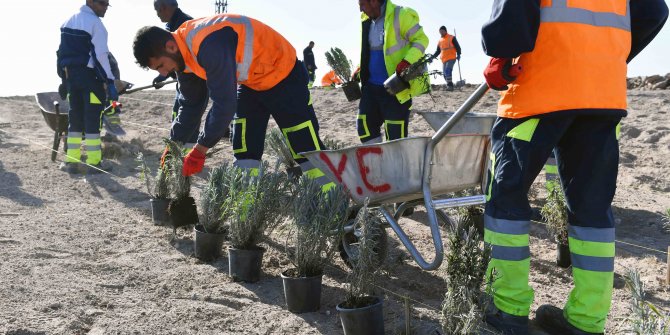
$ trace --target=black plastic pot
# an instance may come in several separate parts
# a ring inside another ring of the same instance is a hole
[[[170,199],[152,198],[150,200],[152,212],[152,220],[154,225],[162,226],[169,225],[171,221],[168,211],[168,207],[171,200]]]
[[[557,253],[556,262],[557,266],[558,266],[562,268],[567,268],[571,266],[571,260],[569,246],[566,244],[557,243]]]
[[[321,293],[322,281],[322,275],[307,277],[296,277],[295,275],[296,271],[293,269],[282,272],[281,276],[288,310],[295,313],[317,312],[320,308]]]
[[[342,88],[348,101],[350,102],[353,101],[360,99],[362,95],[361,89],[357,81],[350,81],[342,85]]]
[[[220,257],[225,234],[209,233],[205,232],[202,225],[196,225],[194,229],[195,235],[194,246],[195,252],[195,256],[202,261],[210,261],[218,259]]]
[[[168,212],[171,218],[171,225],[175,228],[184,226],[193,225],[197,224],[199,221],[195,202],[193,198],[189,196],[181,199],[175,199],[170,201],[168,208]]]
[[[253,249],[246,250],[233,248],[232,247],[228,249],[229,257],[229,274],[233,279],[235,281],[241,281],[251,283],[257,282],[260,278],[262,259],[265,249],[260,247]]]
[[[302,171],[300,167],[301,166],[293,166],[295,167],[287,168],[286,170],[289,180],[298,180],[302,175]]]
[[[339,313],[343,329],[345,335],[384,335],[383,302],[379,297],[369,297],[370,303],[365,306],[358,308],[345,308],[346,304],[342,303],[338,304],[336,308]]]

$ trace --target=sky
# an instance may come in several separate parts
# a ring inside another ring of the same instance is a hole
[[[60,26],[84,4],[85,0],[59,0],[51,1],[1,0],[0,9],[3,14],[4,30],[0,35],[2,73],[0,77],[0,96],[31,95],[39,92],[56,91],[60,80],[56,73],[56,53],[60,39]],[[360,14],[357,0],[229,0],[228,12],[245,15],[259,20],[273,27],[292,43],[301,59],[303,50],[311,40],[315,42],[314,52],[318,69],[316,75],[318,84],[323,75],[330,70],[323,55],[330,47],[340,47],[355,65],[360,59]],[[427,52],[433,53],[439,39],[438,27],[445,25],[450,33],[455,32],[463,51],[460,65],[463,79],[470,83],[482,83],[483,77],[482,72],[488,61],[481,48],[480,37],[481,27],[490,16],[492,0],[395,0],[396,4],[411,7],[419,13],[421,24],[430,40]],[[138,86],[150,85],[157,72],[142,69],[135,64],[132,52],[132,41],[137,29],[147,25],[164,26],[157,17],[153,8],[153,0],[110,0],[111,6],[103,20],[109,34],[109,48],[119,62],[122,79]],[[667,58],[670,53],[670,28],[666,26],[657,37],[629,66],[629,77],[670,73],[670,66]],[[179,5],[183,11],[194,17],[213,15],[215,11],[214,0],[180,0]],[[434,61],[430,69],[441,69],[440,61]],[[454,68],[454,79],[459,80],[458,67]],[[444,83],[443,79],[438,77],[432,83]]]

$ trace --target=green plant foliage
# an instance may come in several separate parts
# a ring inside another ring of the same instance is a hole
[[[173,193],[173,198],[176,200],[182,199],[190,196],[190,177],[182,176],[183,164],[183,160],[185,155],[183,146],[178,143],[167,138],[162,139],[169,149],[169,153],[165,160],[164,169],[166,169],[166,182],[170,185],[170,189]]]
[[[252,175],[252,170],[246,168],[229,181],[229,192],[221,207],[222,217],[230,223],[230,239],[233,247],[239,249],[251,249],[256,247],[285,217],[289,208],[290,199],[288,195],[288,181],[285,174],[276,172],[277,165],[273,171],[269,171],[268,166],[264,163],[259,170],[257,175]]]
[[[624,278],[625,278],[626,286],[631,292],[630,309],[630,316],[625,320],[629,321],[626,323],[630,328],[625,331],[628,333],[643,335],[670,334],[670,314],[661,310],[653,304],[646,300],[646,295],[644,285],[637,270],[627,269]]]
[[[323,143],[325,147],[329,150],[337,150],[345,148],[347,145],[343,142],[331,137],[327,137],[323,138]]]
[[[323,192],[320,185],[312,179],[303,176],[299,182],[293,193],[292,214],[293,219],[289,228],[287,246],[289,258],[297,271],[297,276],[302,277],[316,276],[322,274],[324,265],[337,250],[337,245],[343,234],[343,227],[347,220],[349,211],[349,196],[343,186],[332,187],[328,192]],[[293,245],[293,250],[290,250],[289,245]]]
[[[557,243],[567,245],[568,243],[568,216],[566,200],[562,190],[560,187],[553,187],[548,190],[548,195],[546,204],[542,208],[540,212],[541,215],[547,223],[548,229],[550,233],[555,239]]]
[[[294,167],[298,165],[294,159],[290,149],[287,143],[285,138],[280,129],[274,128],[266,135],[266,145],[274,152],[281,164],[285,166],[287,169]]]
[[[157,174],[155,178],[143,155],[140,151],[137,156],[136,160],[140,165],[140,178],[144,181],[147,188],[147,192],[151,198],[158,199],[168,199],[170,195],[169,186],[167,182],[167,177],[166,170],[161,168],[157,169]]]
[[[216,168],[211,171],[207,183],[202,191],[200,199],[202,211],[202,219],[201,223],[205,232],[210,233],[222,234],[226,232],[225,220],[222,207],[230,191],[230,186],[231,180],[239,177],[242,173],[240,169],[228,164]]]
[[[668,232],[670,232],[670,208],[668,208],[663,215],[663,218],[662,218],[664,229]]]
[[[448,250],[446,257],[445,279],[447,288],[441,311],[441,324],[445,334],[476,334],[483,321],[483,315],[484,307],[479,305],[484,293],[482,289],[484,285],[486,272],[491,255],[491,248],[482,242],[474,227],[472,218],[466,215],[458,218],[450,228],[449,238],[447,242]]]
[[[344,54],[340,48],[334,47],[325,53],[326,59],[329,66],[333,69],[335,73],[344,83],[351,82],[353,64]]]
[[[373,294],[378,268],[378,258],[376,254],[377,247],[380,236],[384,234],[382,223],[382,219],[379,213],[371,211],[368,206],[368,201],[367,199],[359,211],[356,217],[354,226],[361,227],[361,235],[359,238],[359,252],[357,260],[353,265],[352,270],[348,276],[348,287],[345,300],[343,306],[347,308],[352,308],[365,306],[369,301],[369,297]]]

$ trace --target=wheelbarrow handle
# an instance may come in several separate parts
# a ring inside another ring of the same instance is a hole
[[[154,88],[156,87],[152,84],[150,85],[148,85],[135,88],[127,90],[124,91],[119,93],[119,95],[128,94],[143,90],[150,88]],[[178,81],[176,80],[169,80],[171,81],[166,81],[160,84],[165,85],[175,83]]]

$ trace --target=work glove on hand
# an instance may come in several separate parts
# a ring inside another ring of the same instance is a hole
[[[194,148],[186,155],[184,159],[183,165],[182,176],[190,176],[194,174],[199,173],[203,169],[205,161],[205,154],[198,150]]]
[[[169,154],[169,146],[166,146],[162,155],[161,154],[160,163],[160,167],[163,168],[166,160]]]
[[[409,68],[411,64],[406,60],[403,59],[396,67],[396,73],[399,77],[400,76],[402,72]]]
[[[489,63],[484,72],[484,75],[487,83],[490,88],[495,90],[502,91],[508,89],[508,84],[515,80],[518,75],[521,71],[521,64],[513,64],[511,58],[491,58]]]
[[[360,80],[360,67],[358,67],[353,73],[351,79],[351,81],[359,82]]]
[[[58,90],[59,95],[62,100],[66,100],[68,92],[67,91],[67,87],[65,83],[64,82],[59,85]]]
[[[458,54],[457,55],[456,59],[459,60],[460,60],[461,56],[462,55]]]
[[[107,86],[108,100],[117,101],[118,101],[119,97],[118,93],[117,91],[113,80],[108,80],[107,82]]]
[[[162,88],[165,84],[163,82],[169,77],[165,77],[160,75],[156,77],[155,77],[152,82],[152,86],[156,89],[158,89]]]

